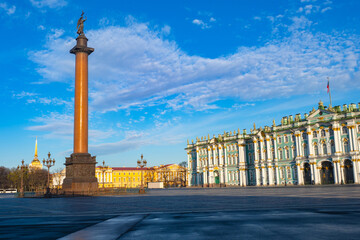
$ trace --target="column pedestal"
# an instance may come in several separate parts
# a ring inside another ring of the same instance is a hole
[[[79,192],[93,192],[98,190],[98,184],[96,176],[95,178],[95,173],[96,157],[92,156],[88,153],[74,153],[70,155],[72,156],[66,158],[66,178],[65,178],[62,186],[64,191]]]

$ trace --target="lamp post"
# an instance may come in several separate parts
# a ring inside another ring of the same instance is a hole
[[[147,162],[144,158],[143,160],[143,154],[141,154],[141,160],[138,160],[137,163],[138,167],[140,167],[141,171],[141,186],[139,192],[140,193],[145,193],[143,183],[143,173],[142,168],[145,167],[146,167]]]
[[[105,166],[105,161],[103,161],[103,165],[98,167],[100,168],[101,172],[102,170],[103,178],[103,188],[105,188],[105,174],[106,170],[108,167],[109,166]]]
[[[19,170],[21,170],[21,180],[20,195],[18,196],[23,197],[24,197],[24,193],[23,178],[24,172],[27,168],[28,170],[28,166],[24,164],[24,160],[22,160],[21,165],[16,168]]]
[[[49,194],[50,192],[50,169],[55,163],[55,159],[51,159],[51,155],[49,151],[48,155],[48,159],[43,159],[43,165],[47,167],[48,169],[48,174],[47,189],[46,194]]]

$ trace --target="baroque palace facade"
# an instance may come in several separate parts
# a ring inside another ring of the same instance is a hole
[[[360,183],[360,159],[359,152],[360,130],[360,105],[353,104],[326,108],[320,100],[318,109],[314,109],[303,117],[299,114],[282,118],[280,125],[276,125],[274,120],[271,127],[267,126],[258,128],[254,127],[248,135],[245,128],[241,134],[239,130],[235,132],[225,132],[218,136],[199,138],[187,144],[189,186],[201,186],[205,187],[238,185],[243,186],[303,185],[308,184],[337,184]]]

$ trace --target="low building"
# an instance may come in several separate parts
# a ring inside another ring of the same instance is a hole
[[[360,128],[360,105],[353,104],[333,107],[327,107],[320,101],[317,109],[311,110],[309,114],[306,113],[303,117],[299,114],[282,117],[281,124],[276,125],[274,120],[272,126],[266,126],[257,128],[254,123],[254,127],[248,134],[245,128],[241,134],[240,130],[227,132],[211,137],[197,137],[195,142],[188,143],[186,148],[188,159],[189,186],[201,186],[205,187],[220,186],[249,186],[253,185],[260,186],[320,184],[343,184],[360,182],[360,158],[359,154]]]
[[[170,164],[166,165],[162,165],[153,167],[146,168],[132,167],[118,167],[100,166],[96,166],[95,176],[98,180],[98,188],[139,188],[141,185],[141,179],[143,175],[143,184],[146,188],[148,183],[153,182],[163,182],[164,187],[172,187],[185,186],[187,185],[186,172],[186,168],[182,167],[177,164]],[[52,174],[52,180],[54,188],[61,188],[62,183],[65,176],[65,168],[61,172]]]

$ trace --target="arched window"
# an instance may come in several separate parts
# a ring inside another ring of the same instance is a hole
[[[289,136],[285,135],[284,140],[287,144],[288,141],[288,137]]]
[[[313,137],[316,138],[317,136],[317,132],[315,131],[313,131]]]
[[[342,133],[345,134],[349,133],[348,132],[348,128],[347,127],[343,127],[342,129]]]
[[[318,146],[316,145],[314,145],[314,152],[315,156],[319,155]]]
[[[292,135],[292,141],[295,142],[296,140],[296,139],[295,135]]]
[[[358,125],[358,132],[360,132],[360,125]]]
[[[323,129],[321,132],[321,137],[325,137],[326,135],[326,131]]]
[[[272,149],[272,154],[274,160],[275,158],[275,153],[274,149]]]
[[[283,152],[280,148],[279,153],[279,159],[283,159]]]
[[[333,137],[334,133],[333,129],[330,129],[329,131],[331,137],[332,135]]]
[[[345,153],[349,153],[350,152],[349,145],[348,141],[344,141],[344,151]]]
[[[326,155],[327,155],[327,146],[325,142],[322,146],[323,146],[323,154]]]
[[[282,143],[281,138],[282,137],[278,137],[278,143],[281,144]]]
[[[290,158],[290,154],[289,149],[286,149],[285,152],[286,156],[285,154],[286,159],[289,159]]]

